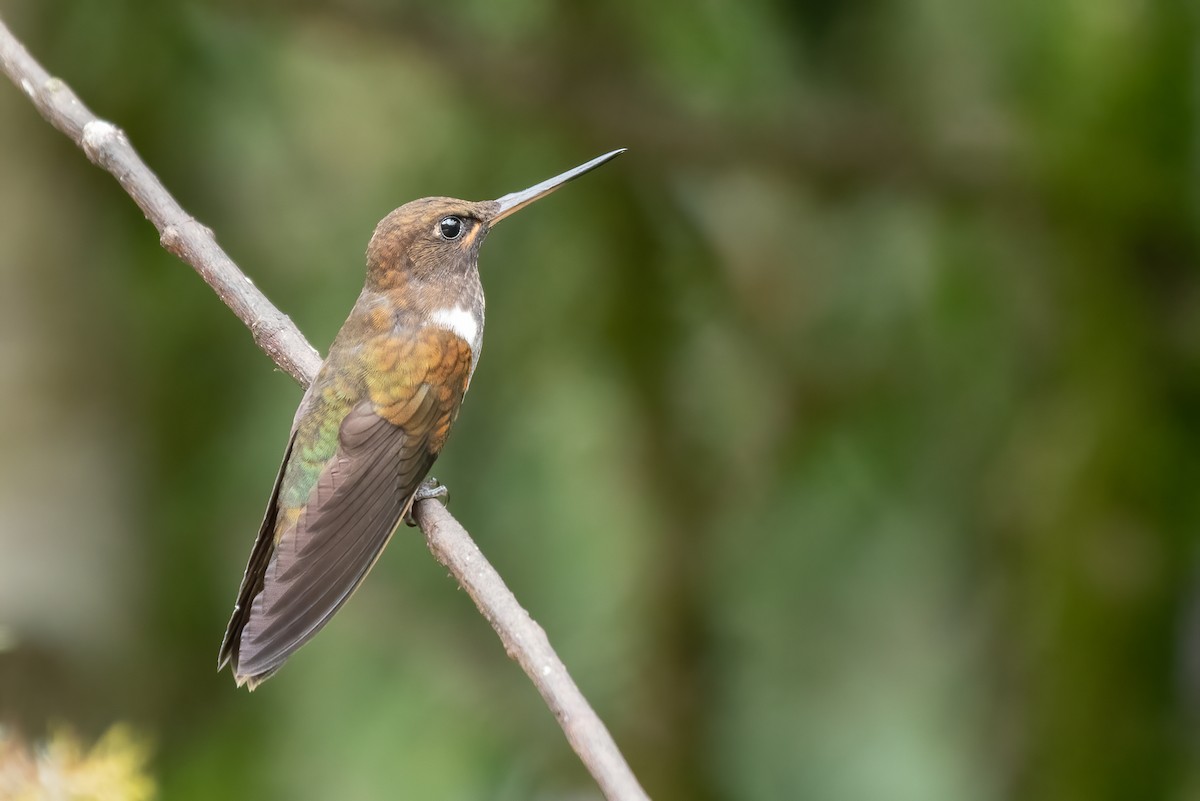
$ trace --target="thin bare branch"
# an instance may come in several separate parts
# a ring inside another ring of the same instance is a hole
[[[321,365],[320,356],[286,315],[273,306],[218,245],[211,231],[187,214],[135,152],[122,130],[92,113],[63,81],[48,74],[33,58],[0,20],[0,68],[30,99],[44,118],[79,146],[93,163],[112,174],[159,232],[162,246],[195,269],[250,330],[256,343],[285,371],[306,387]]]
[[[544,630],[519,603],[464,529],[442,504],[426,500],[417,505],[415,517],[427,537],[427,544],[436,559],[449,569],[499,635],[509,656],[521,665],[557,719],[572,747],[585,763],[608,799],[643,799],[647,798],[604,725],[584,697],[549,642]]]
[[[196,270],[251,331],[255,341],[278,365],[305,387],[314,379],[321,358],[288,317],[273,306],[217,244],[212,231],[187,214],[135,152],[124,133],[114,125],[95,116],[63,81],[49,75],[31,56],[0,19],[0,68],[37,108],[43,117],[77,144],[93,162],[113,175],[160,233],[161,245]],[[522,607],[464,529],[443,506],[433,501],[422,501],[414,512],[435,558],[448,568],[496,631],[510,657],[517,661],[539,690],[578,755],[610,801],[649,801],[606,729],[568,673],[539,626]]]

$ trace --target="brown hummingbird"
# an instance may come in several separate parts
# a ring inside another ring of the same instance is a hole
[[[478,251],[492,225],[625,151],[620,148],[543,182],[493,201],[473,202],[443,197],[418,199],[391,212],[377,226],[368,246],[365,286],[297,410],[282,464],[219,653],[218,670],[230,663],[237,684],[253,689],[276,672],[286,659],[324,626],[361,583],[417,499],[445,496],[445,489],[435,482],[422,483],[445,443],[477,365],[484,325],[484,298],[478,271]]]

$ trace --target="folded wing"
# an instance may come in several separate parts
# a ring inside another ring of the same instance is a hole
[[[320,472],[293,524],[278,532],[279,480],[252,556],[221,654],[221,664],[232,662],[236,681],[254,686],[272,675],[286,659],[323,627],[360,584],[385,547],[441,449],[465,391],[471,356],[466,343],[449,332],[433,331],[414,349],[406,342],[408,360],[401,381],[378,380],[349,411],[340,425],[336,451]]]

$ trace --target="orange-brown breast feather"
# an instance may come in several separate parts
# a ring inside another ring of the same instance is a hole
[[[324,625],[357,588],[382,551],[445,442],[469,381],[471,354],[469,345],[454,333],[431,327],[406,336],[386,335],[371,338],[362,349],[362,396],[340,423],[336,451],[321,470],[306,502],[270,549],[265,543],[274,541],[279,490],[272,498],[222,651],[222,659],[233,661],[235,677],[252,685],[264,680]]]

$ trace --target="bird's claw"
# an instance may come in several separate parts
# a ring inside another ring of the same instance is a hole
[[[435,478],[429,477],[418,486],[409,509],[405,516],[404,521],[408,526],[413,527],[418,525],[413,515],[413,510],[418,502],[431,499],[437,499],[444,505],[448,504],[449,491],[447,487]]]

